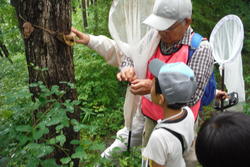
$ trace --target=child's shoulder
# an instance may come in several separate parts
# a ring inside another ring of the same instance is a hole
[[[153,141],[162,141],[166,142],[167,141],[171,141],[173,136],[172,133],[165,129],[161,127],[156,129],[152,132],[150,139],[151,137]]]
[[[175,147],[181,148],[181,145],[180,147],[177,145],[179,145],[180,142],[178,138],[172,133],[168,130],[163,128],[158,128],[160,129],[155,129],[152,133],[150,138],[149,141],[150,144],[147,145],[150,147],[158,148],[160,147],[164,147],[165,151],[168,150],[173,150],[177,149]]]
[[[186,106],[182,108],[184,109],[182,110],[186,110],[188,114],[186,115],[190,118],[188,119],[192,119],[190,120],[194,122],[194,114],[190,107]]]

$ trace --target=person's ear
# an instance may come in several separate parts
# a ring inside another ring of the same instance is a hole
[[[188,27],[192,22],[192,18],[186,18],[185,21],[185,25]]]
[[[165,103],[165,99],[163,95],[161,93],[159,96],[159,105],[163,105]]]

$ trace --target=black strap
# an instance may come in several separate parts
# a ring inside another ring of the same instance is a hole
[[[184,143],[182,135],[181,135],[178,133],[172,130],[165,127],[159,127],[162,128],[168,131],[172,134],[180,141],[182,148],[182,152],[183,154],[185,150],[184,146]]]

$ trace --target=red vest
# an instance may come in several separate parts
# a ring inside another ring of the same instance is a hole
[[[187,45],[182,45],[182,47],[176,52],[170,55],[163,55],[160,50],[160,47],[158,46],[157,50],[153,56],[152,56],[148,62],[148,64],[154,59],[156,58],[166,63],[171,63],[182,62],[187,63],[188,59],[189,46]],[[155,104],[143,96],[142,97],[142,113],[146,116],[154,120],[164,119],[164,112],[162,108],[158,105]],[[194,114],[195,120],[197,117],[200,105],[200,99],[194,106],[190,107]],[[151,81],[154,77],[147,68],[146,77],[147,79],[151,79]]]

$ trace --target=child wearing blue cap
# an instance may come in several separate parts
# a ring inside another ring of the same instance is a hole
[[[147,145],[142,153],[143,158],[142,163],[142,167],[185,167],[186,165],[183,156],[188,151],[191,146],[194,139],[194,117],[192,112],[190,108],[185,106],[191,99],[196,89],[196,85],[194,73],[186,64],[182,63],[178,63],[166,64],[156,58],[150,62],[149,67],[150,72],[155,76],[151,90],[151,98],[153,102],[161,106],[164,110],[164,119],[159,121],[158,122],[151,135]]]

